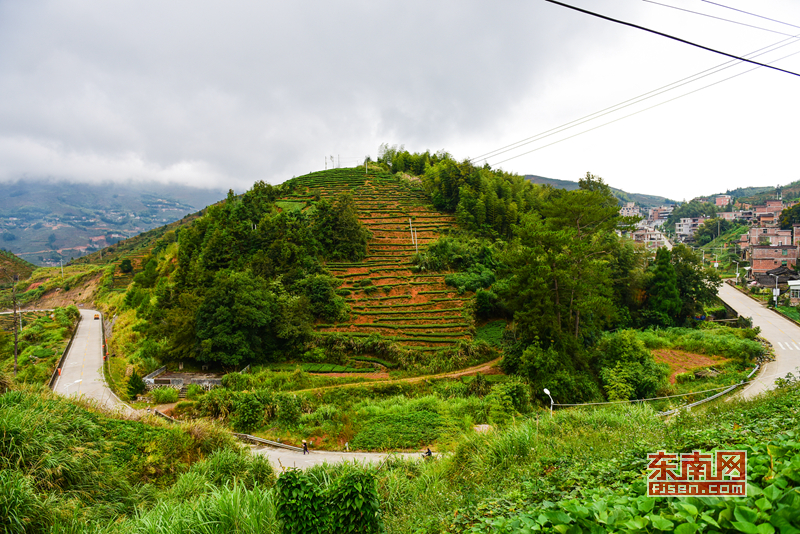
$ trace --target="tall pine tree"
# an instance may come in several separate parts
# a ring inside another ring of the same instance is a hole
[[[652,274],[647,286],[647,296],[645,316],[647,322],[654,325],[667,326],[673,326],[681,311],[682,303],[677,285],[677,277],[674,267],[671,262],[671,252],[665,248],[661,248],[657,251],[655,263],[652,267]]]

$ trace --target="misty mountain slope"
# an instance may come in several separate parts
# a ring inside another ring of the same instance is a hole
[[[130,184],[88,184],[35,180],[24,180],[3,185],[4,195],[0,196],[0,247],[5,248],[29,261],[41,265],[54,264],[62,260],[68,261],[140,233],[177,220],[223,198],[226,193],[221,190],[211,190],[178,185],[152,183]]]

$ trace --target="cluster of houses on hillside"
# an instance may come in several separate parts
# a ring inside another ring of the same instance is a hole
[[[741,220],[757,226],[769,227],[778,225],[781,212],[785,209],[793,206],[797,202],[786,202],[776,199],[766,201],[764,205],[754,206],[745,205],[736,210],[732,209],[718,213],[718,217],[730,221]],[[676,235],[683,238],[692,236],[700,226],[710,218],[697,217],[693,218],[682,218],[676,224]],[[718,195],[715,203],[717,207],[732,207],[730,195]]]
[[[636,228],[629,236],[635,241],[644,244],[647,249],[654,250],[665,246],[671,249],[671,244],[664,234],[660,231],[660,227],[664,224],[674,208],[674,206],[665,206],[650,208],[646,211],[636,206],[634,202],[629,202],[620,208],[620,215],[627,217],[641,217]]]
[[[751,205],[735,203],[730,195],[717,195],[714,200],[716,207],[727,210],[716,214],[721,219],[742,221],[750,224],[748,231],[742,235],[736,246],[740,261],[747,273],[747,277],[751,284],[769,287],[781,286],[785,289],[795,281],[797,286],[793,291],[800,303],[800,275],[794,270],[800,261],[800,224],[796,224],[792,229],[780,229],[779,222],[781,212],[796,205],[796,201],[789,202],[778,199],[767,200],[761,205]],[[620,208],[620,215],[642,217],[636,228],[630,235],[634,240],[642,243],[649,249],[656,249],[663,246],[672,247],[660,229],[672,212],[675,206],[654,207],[646,211],[630,202]],[[675,236],[679,241],[690,240],[700,226],[711,218],[695,217],[681,219],[675,223]]]

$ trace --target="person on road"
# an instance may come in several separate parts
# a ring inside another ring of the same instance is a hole
[[[425,453],[423,453],[423,456],[426,457],[432,457],[433,454],[429,447],[428,447]]]
[[[303,452],[304,456],[306,454],[310,454],[310,452],[308,449],[308,445],[306,441],[307,440],[302,440]]]

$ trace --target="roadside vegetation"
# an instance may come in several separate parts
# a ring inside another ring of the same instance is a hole
[[[66,308],[57,308],[48,312],[25,312],[20,315],[22,328],[19,330],[17,348],[17,375],[15,379],[18,383],[37,384],[45,384],[49,381],[62,354],[75,330],[79,316],[78,307],[70,306]],[[8,377],[13,377],[14,359],[13,314],[0,315],[0,372],[4,372]]]
[[[92,408],[25,387],[0,394],[0,504],[5,532],[93,532],[97,533],[170,532],[306,532],[356,521],[358,531],[395,533],[568,531],[597,529],[625,532],[673,531],[682,532],[793,532],[800,524],[800,501],[796,489],[800,474],[800,451],[795,430],[800,426],[800,386],[790,376],[779,389],[751,402],[723,402],[665,421],[646,405],[628,404],[593,409],[535,410],[509,424],[505,430],[459,438],[451,455],[437,455],[431,460],[393,458],[372,468],[345,464],[317,466],[304,472],[287,471],[278,478],[265,459],[243,453],[227,433],[208,423],[174,424],[147,419],[142,422],[115,419]],[[744,448],[748,453],[748,497],[741,499],[697,498],[655,499],[644,496],[647,454],[657,450],[682,451]],[[357,503],[357,518],[340,512],[343,501]]]

